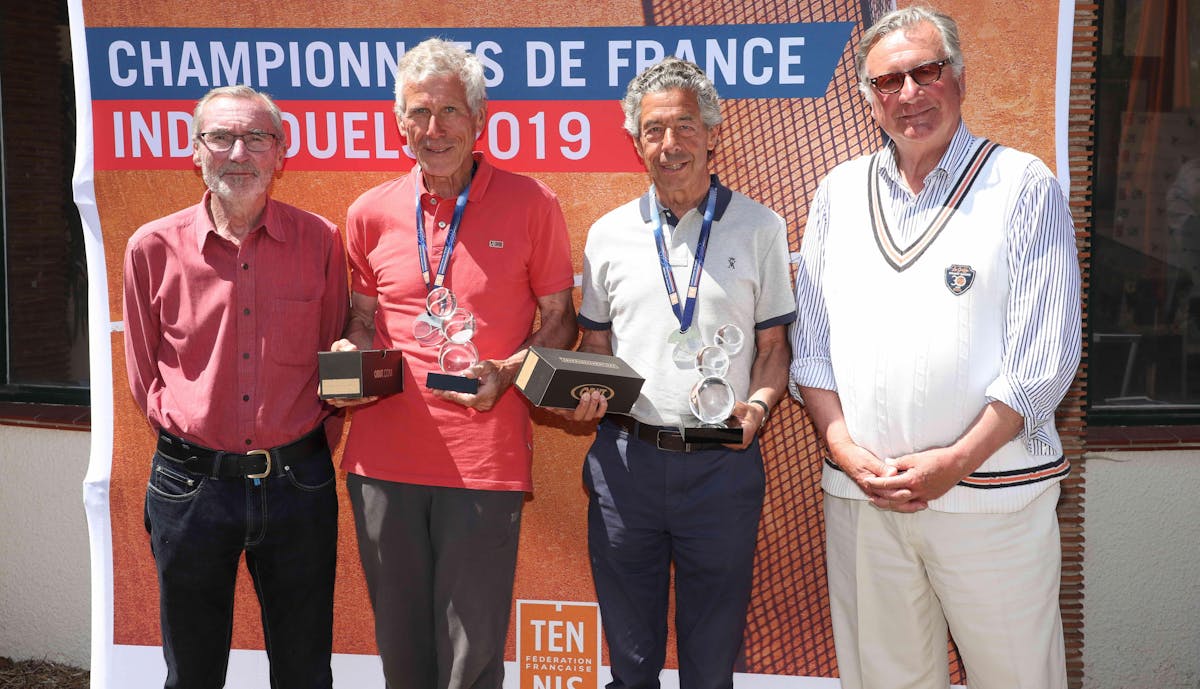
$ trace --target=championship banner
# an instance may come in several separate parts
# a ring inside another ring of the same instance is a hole
[[[484,140],[479,145],[493,159],[520,171],[609,172],[636,170],[637,161],[626,154],[619,109],[612,108],[632,76],[671,53],[705,65],[725,98],[816,97],[824,94],[851,27],[845,22],[824,24],[734,25],[708,27],[529,29],[270,29],[228,29],[215,41],[211,29],[98,28],[87,31],[93,93],[97,169],[191,169],[190,113],[197,93],[219,84],[245,83],[270,92],[282,108],[289,141],[288,170],[374,170],[394,172],[411,164],[411,156],[402,151],[391,108],[394,69],[405,48],[433,35],[445,36],[477,54],[484,66],[492,107]]]
[[[272,95],[281,109],[290,148],[271,195],[344,226],[346,209],[361,192],[406,172],[414,161],[402,144],[393,112],[393,72],[405,49],[432,35],[458,42],[483,61],[488,89],[488,120],[476,147],[499,167],[538,178],[557,192],[567,220],[577,275],[588,226],[604,213],[644,192],[650,182],[623,128],[619,101],[631,77],[669,54],[695,61],[708,72],[723,100],[723,134],[713,165],[723,183],[773,208],[787,221],[792,252],[798,249],[810,199],[820,180],[834,165],[877,149],[882,139],[857,88],[851,51],[866,26],[893,3],[876,1],[596,0],[589,2],[511,0],[493,5],[452,1],[423,6],[380,0],[309,2],[290,0],[239,8],[204,0],[182,8],[168,1],[70,0],[71,37],[78,108],[78,152],[73,191],[83,219],[88,252],[92,395],[92,455],[84,487],[92,547],[92,686],[101,689],[151,689],[164,683],[156,572],[143,522],[143,503],[155,436],[127,390],[122,334],[122,258],[127,238],[142,224],[197,203],[205,187],[191,159],[191,118],[195,101],[214,86],[242,83]],[[586,498],[579,474],[591,434],[535,409],[534,490],[525,507],[508,647],[505,687],[595,688],[609,678],[586,550]],[[755,581],[738,681],[740,687],[838,687],[825,579],[818,442],[800,406],[788,400],[774,413],[763,440],[768,490],[758,537]],[[1065,142],[1065,91],[1053,87],[1069,79],[1070,17],[1065,0],[1030,2],[1021,16],[986,1],[938,3],[962,24],[969,76],[966,120],[977,132],[1035,153],[1055,167],[1055,141]],[[349,502],[339,473],[340,516],[333,669],[338,687],[383,687]],[[239,577],[227,688],[266,687],[269,681],[257,601],[244,567]],[[1021,61],[1021,81],[1006,81],[1003,59],[1013,59],[1007,37],[1022,35]],[[678,687],[673,630],[662,685]],[[1032,93],[1046,94],[1031,112],[1013,112],[1009,104]],[[521,667],[555,657],[539,680]],[[952,659],[955,682],[963,683],[961,667]]]

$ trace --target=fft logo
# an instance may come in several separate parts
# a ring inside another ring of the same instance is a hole
[[[517,656],[520,689],[597,689],[599,682],[598,671],[601,659],[601,632],[599,610],[597,603],[517,600]]]

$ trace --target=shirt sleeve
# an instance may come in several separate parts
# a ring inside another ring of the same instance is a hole
[[[594,223],[588,233],[585,245],[583,261],[583,270],[581,280],[581,301],[579,309],[579,323],[582,328],[593,330],[611,330],[612,319],[610,298],[606,288],[606,264],[599,248],[600,244],[599,238],[602,232]]]
[[[123,294],[125,359],[129,386],[135,401],[145,415],[148,408],[148,397],[158,381],[157,354],[161,332],[158,316],[154,309],[151,296],[151,280],[148,262],[136,235],[127,246],[124,259]]]
[[[1040,161],[1033,161],[1026,170],[1008,227],[1009,298],[1000,375],[985,390],[988,401],[1000,401],[1015,410],[1025,419],[1021,436],[1028,450],[1036,455],[1051,455],[1060,451],[1050,432],[1055,411],[1074,378],[1080,360],[1081,342],[1080,276],[1074,229],[1066,199],[1056,179]]]
[[[548,188],[542,187],[541,191],[546,197],[539,202],[540,209],[539,216],[530,228],[532,248],[529,266],[530,287],[537,298],[547,296],[574,286],[574,270],[571,263],[570,242],[563,213],[557,198]]]
[[[807,223],[801,242],[799,263],[796,278],[797,319],[791,326],[790,337],[793,355],[790,367],[789,390],[795,398],[802,401],[799,390],[801,386],[819,388],[833,391],[837,390],[831,362],[829,344],[829,323],[823,292],[824,247],[829,225],[828,218],[828,180],[821,183],[810,207]]]
[[[353,203],[347,214],[346,225],[346,242],[345,251],[348,261],[351,290],[368,297],[377,297],[376,275],[368,261],[366,244],[367,214],[358,207],[361,201]]]
[[[755,307],[756,330],[761,330],[794,322],[796,315],[794,293],[792,287],[790,268],[790,252],[788,244],[786,223],[781,217],[772,212],[775,224],[759,259],[759,291]]]

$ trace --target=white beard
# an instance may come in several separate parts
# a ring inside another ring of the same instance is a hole
[[[260,169],[257,175],[236,186],[232,185],[220,174],[220,170],[203,169],[202,174],[205,182],[212,194],[228,202],[248,201],[258,198],[266,193],[272,181],[272,176],[264,176]]]

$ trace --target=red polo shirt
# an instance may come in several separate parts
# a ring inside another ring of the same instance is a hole
[[[480,412],[438,399],[425,387],[426,373],[439,370],[437,347],[422,347],[413,339],[412,322],[425,311],[426,288],[418,262],[414,197],[420,194],[432,272],[437,270],[457,199],[435,197],[426,190],[419,174],[411,173],[368,190],[350,207],[347,217],[347,252],[350,258],[353,291],[377,298],[374,347],[403,349],[405,360],[404,391],[354,410],[341,468],[350,472],[383,480],[425,485],[493,490],[531,490],[531,426],[528,402],[513,387],[503,393],[490,411]],[[473,340],[482,359],[503,359],[518,351],[531,333],[539,298],[573,286],[574,276],[564,217],[553,191],[537,180],[497,169],[476,153],[477,167],[445,280],[461,307],[473,312],[479,326]]]
[[[348,310],[347,276],[343,246],[336,227],[321,217],[269,199],[260,226],[247,235],[240,247],[219,236],[208,214],[208,192],[199,204],[142,226],[128,241],[124,265],[124,334],[130,390],[153,426],[210,448],[240,452],[290,443],[315,428],[331,411],[318,397],[317,353],[341,336]]]

